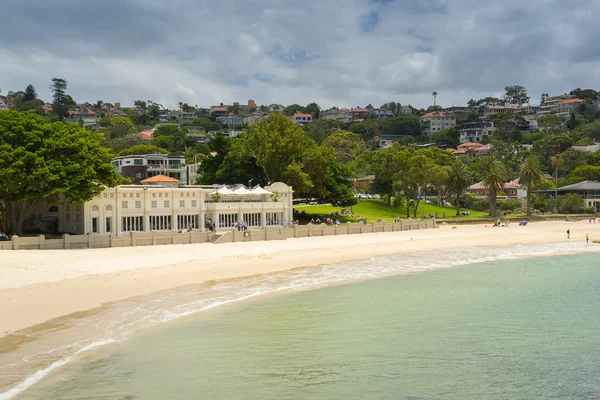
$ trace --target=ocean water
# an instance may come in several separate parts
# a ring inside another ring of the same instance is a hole
[[[478,248],[400,255],[312,268],[190,287],[121,303],[82,322],[88,337],[66,346],[29,357],[23,365],[9,365],[0,370],[0,375],[10,379],[0,399],[313,399],[324,400],[346,398],[371,399],[600,399],[600,254],[597,247],[572,243],[563,245],[525,246],[498,249]]]

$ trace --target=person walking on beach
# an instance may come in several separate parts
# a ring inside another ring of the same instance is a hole
[[[589,243],[589,234],[586,234],[586,243]]]
[[[568,228],[567,233],[567,238],[570,239],[570,231]]]

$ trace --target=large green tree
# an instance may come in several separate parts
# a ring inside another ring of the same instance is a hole
[[[52,78],[52,83],[49,89],[52,91],[53,101],[52,109],[61,121],[68,115],[68,108],[66,98],[67,80],[60,78]]]
[[[527,215],[531,215],[531,200],[532,190],[533,186],[539,184],[542,178],[541,174],[542,174],[540,163],[538,159],[535,155],[531,155],[521,164],[520,173],[520,184],[526,187],[527,191]]]
[[[23,100],[24,102],[34,100],[38,99],[37,98],[37,94],[35,89],[33,85],[29,84],[31,85],[28,85],[23,96]]]
[[[489,189],[490,206],[489,215],[495,218],[496,214],[497,193],[502,189],[509,178],[508,172],[502,163],[499,160],[491,158],[489,163],[487,163],[486,168],[483,173],[482,187]]]
[[[103,191],[105,186],[115,186],[121,181],[111,164],[109,151],[101,145],[102,135],[79,127],[75,124],[47,123],[43,118],[32,113],[21,113],[14,111],[0,111],[0,203],[4,209],[11,231],[21,235],[23,223],[41,200],[54,197],[73,203],[83,203]]]
[[[451,192],[455,195],[456,207],[456,216],[460,216],[460,199],[463,193],[472,183],[472,176],[469,170],[465,164],[461,161],[457,159],[452,163],[447,179],[447,186],[450,192]]]
[[[513,104],[517,104],[521,105],[529,103],[530,98],[527,94],[526,88],[520,85],[515,85],[511,86],[505,86],[505,94],[503,99],[506,103]]]

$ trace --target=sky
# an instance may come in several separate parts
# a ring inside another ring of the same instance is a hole
[[[67,79],[69,93],[78,102],[120,102],[123,106],[132,105],[135,100],[152,100],[174,109],[180,101],[203,107],[237,101],[244,105],[251,98],[258,104],[307,104],[315,101],[324,109],[334,107],[378,106],[393,101],[425,108],[433,103],[432,91],[438,92],[437,103],[442,106],[463,105],[471,98],[500,97],[506,85],[522,85],[527,88],[532,104],[538,104],[542,93],[563,94],[577,87],[599,89],[596,85],[600,80],[600,43],[595,15],[600,15],[600,2],[596,0],[305,0],[301,1],[281,0],[2,0],[0,42],[0,87],[4,96],[8,90],[21,90],[32,83],[43,100],[50,101],[50,80],[55,77]]]

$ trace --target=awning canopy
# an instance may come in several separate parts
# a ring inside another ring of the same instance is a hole
[[[247,195],[256,194],[254,193],[242,186],[233,191],[237,195]]]
[[[232,195],[236,193],[225,186],[222,187],[210,193],[212,196],[212,194],[216,194],[217,192],[222,195]]]
[[[250,191],[252,194],[256,194],[260,195],[265,194],[272,194],[272,192],[266,190],[259,186],[257,186]]]

